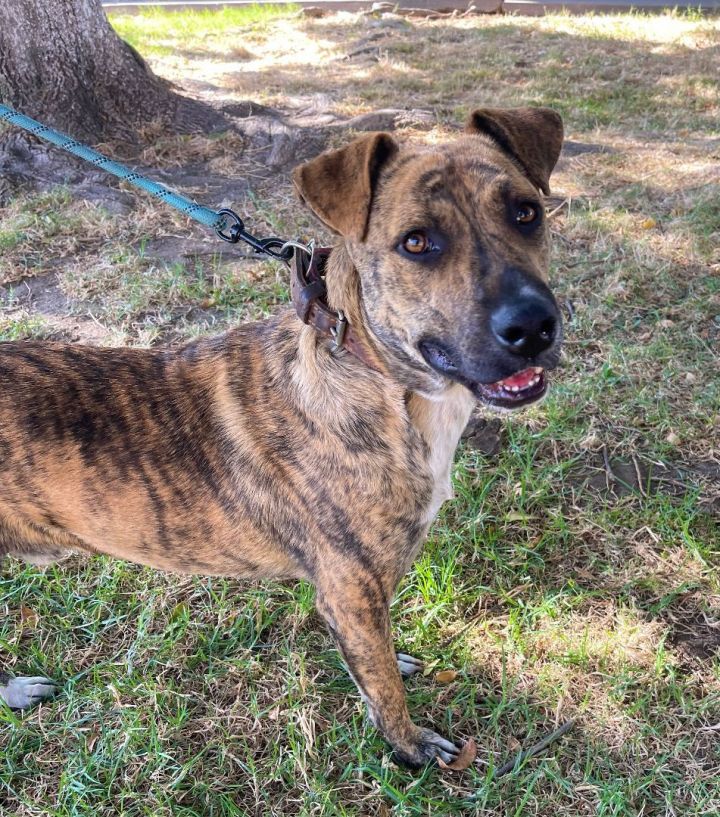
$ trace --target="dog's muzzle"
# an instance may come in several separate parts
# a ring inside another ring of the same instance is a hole
[[[458,345],[457,349],[445,340],[433,338],[423,339],[417,346],[428,366],[450,379],[463,383],[477,398],[494,407],[512,409],[528,405],[544,397],[548,388],[547,372],[558,364],[562,337],[562,322],[559,310],[549,291],[527,287],[520,296],[502,300],[490,311],[488,324],[475,334],[471,340]]]

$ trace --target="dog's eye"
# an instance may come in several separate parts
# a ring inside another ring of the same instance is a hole
[[[535,206],[526,203],[517,207],[515,215],[515,219],[516,223],[525,225],[533,223],[538,218],[539,212]]]
[[[430,251],[432,249],[432,245],[428,237],[423,233],[418,231],[414,231],[405,236],[402,243],[403,249],[410,254],[417,255]]]
[[[395,246],[397,252],[406,258],[425,264],[432,264],[440,260],[447,243],[443,235],[438,230],[431,229],[413,229],[403,235]]]

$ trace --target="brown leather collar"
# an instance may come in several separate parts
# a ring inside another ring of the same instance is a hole
[[[291,263],[291,292],[293,304],[298,315],[302,322],[312,327],[321,335],[333,339],[331,350],[335,352],[345,349],[371,369],[378,371],[378,367],[368,350],[346,318],[343,312],[332,310],[326,303],[327,290],[324,278],[326,262],[332,248],[313,247],[312,254],[296,245]]]

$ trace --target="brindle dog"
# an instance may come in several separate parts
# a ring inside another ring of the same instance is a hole
[[[293,178],[301,199],[340,239],[326,262],[327,305],[344,312],[355,337],[355,354],[339,349],[289,311],[174,350],[103,349],[53,343],[19,342],[0,344],[0,553],[43,564],[72,551],[108,554],[165,570],[252,578],[285,577],[313,582],[318,606],[368,707],[370,718],[405,764],[418,766],[438,757],[451,763],[459,748],[431,730],[414,725],[409,716],[401,676],[418,669],[419,661],[394,652],[388,605],[399,582],[412,563],[441,504],[451,496],[450,471],[456,445],[477,400],[507,410],[537,401],[547,390],[545,371],[557,365],[561,338],[560,311],[547,285],[548,231],[542,200],[562,145],[562,120],[550,109],[478,109],[462,135],[450,144],[399,146],[389,134],[369,134],[298,167]],[[0,693],[12,707],[29,706],[52,689],[47,679],[6,677]]]

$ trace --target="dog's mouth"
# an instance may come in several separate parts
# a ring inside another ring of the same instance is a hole
[[[547,380],[544,369],[540,367],[530,367],[503,379],[490,384],[480,383],[469,384],[475,396],[494,406],[502,408],[516,408],[528,405],[542,398],[547,393]]]
[[[419,344],[420,351],[427,363],[434,369],[449,378],[461,383],[471,390],[475,397],[494,407],[508,409],[520,408],[544,398],[548,388],[546,369],[538,366],[526,368],[498,381],[487,383],[473,380],[465,375],[457,364],[453,355],[438,343],[431,341],[424,341]]]

